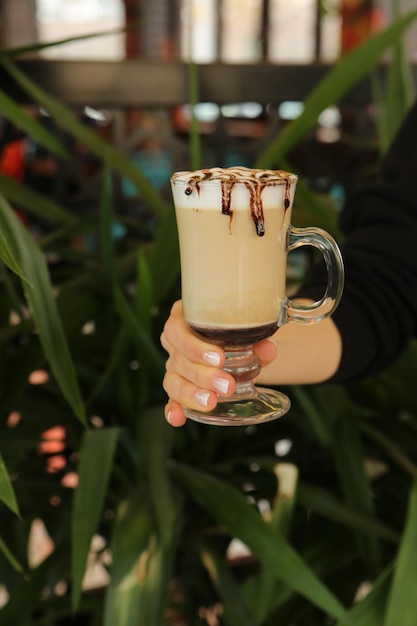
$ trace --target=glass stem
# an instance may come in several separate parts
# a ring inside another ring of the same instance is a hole
[[[254,397],[257,393],[254,383],[254,380],[260,372],[261,368],[259,360],[253,352],[252,345],[248,346],[241,346],[237,348],[229,347],[225,347],[226,360],[223,369],[234,377],[236,384],[236,389],[233,396],[227,398],[227,401],[234,400],[241,400]],[[223,401],[220,397],[218,401]]]

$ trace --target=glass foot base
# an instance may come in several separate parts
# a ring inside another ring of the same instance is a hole
[[[288,412],[290,408],[290,400],[286,395],[278,391],[266,388],[256,388],[256,393],[251,398],[239,399],[220,399],[215,409],[209,414],[184,408],[184,413],[188,418],[201,423],[224,426],[243,426],[268,422],[279,418]]]

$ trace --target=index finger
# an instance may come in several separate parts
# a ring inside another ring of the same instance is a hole
[[[185,320],[183,313],[181,301],[176,301],[172,307],[170,315],[166,322],[160,339],[163,347],[170,355],[174,350],[181,353],[192,362],[197,363],[204,363],[216,367],[221,367],[224,363],[225,355],[221,347],[214,345],[203,340],[192,332]]]

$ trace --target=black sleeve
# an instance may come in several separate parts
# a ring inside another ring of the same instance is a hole
[[[333,317],[342,337],[343,351],[340,367],[330,382],[347,382],[377,373],[394,361],[416,333],[417,323],[417,102],[409,112],[388,152],[382,160],[380,178],[377,182],[365,185],[350,198],[341,214],[341,227],[344,237],[341,249],[345,265],[345,287],[342,299]],[[298,295],[318,299],[323,294],[326,277],[323,271],[319,271],[310,283],[301,289]]]

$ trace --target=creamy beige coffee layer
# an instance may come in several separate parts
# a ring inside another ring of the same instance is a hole
[[[216,168],[194,172],[176,172],[171,180],[179,234],[181,259],[182,295],[186,319],[193,326],[224,329],[243,329],[278,322],[286,288],[286,239],[291,217],[291,210],[297,177],[286,172],[267,170],[253,170],[241,167],[228,169]]]

